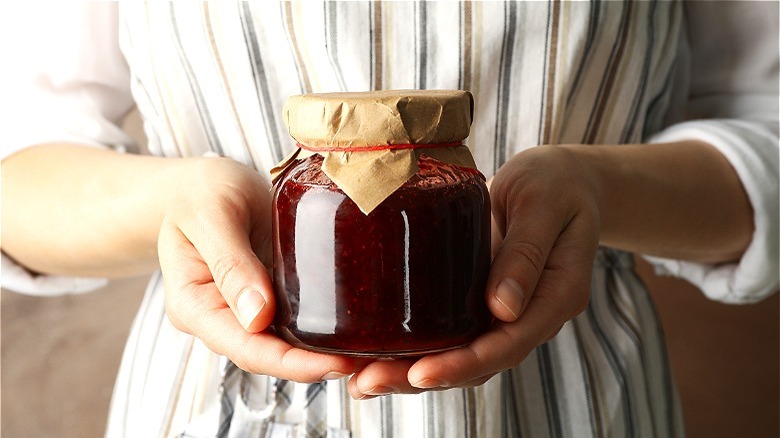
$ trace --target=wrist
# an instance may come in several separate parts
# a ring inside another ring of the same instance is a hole
[[[625,215],[623,209],[628,206],[627,201],[633,196],[644,196],[635,193],[629,194],[636,189],[632,186],[638,177],[637,170],[632,164],[632,160],[626,160],[624,153],[626,146],[608,145],[594,145],[577,144],[562,146],[571,153],[578,167],[579,181],[586,186],[595,204],[599,219],[599,240],[602,245],[631,250],[631,245],[625,242],[625,230],[631,228],[636,224],[626,223],[631,218]]]
[[[592,188],[600,216],[600,244],[618,249],[663,257],[691,260],[711,263],[729,261],[739,257],[750,240],[752,229],[752,210],[739,180],[727,161],[709,145],[696,141],[682,141],[677,143],[655,144],[601,145],[574,145],[565,147],[574,154]]]
[[[594,221],[595,231],[599,231],[606,192],[597,168],[598,164],[598,154],[583,145],[545,145],[525,150],[506,163],[496,174],[491,187],[491,201],[494,206],[494,214],[501,236],[505,233],[505,222],[512,222],[512,215],[526,215],[534,208],[540,208],[535,214],[540,214],[549,220],[560,223],[565,227],[577,216],[587,215],[589,221]]]
[[[600,236],[604,231],[604,214],[608,206],[610,193],[606,186],[603,166],[606,158],[601,150],[590,145],[573,144],[553,146],[558,149],[563,159],[562,172],[566,179],[564,180],[572,194],[571,199],[572,204],[576,206],[575,214],[588,214],[595,222]]]
[[[610,201],[609,197],[610,193],[607,189],[605,180],[604,167],[609,158],[603,149],[593,145],[573,144],[556,146],[567,154],[569,161],[568,171],[574,179],[573,183],[581,187],[587,193],[587,197],[593,204],[594,209],[598,214],[600,221]]]

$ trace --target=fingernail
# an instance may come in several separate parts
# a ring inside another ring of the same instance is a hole
[[[321,380],[333,380],[343,378],[348,376],[348,374],[332,371],[333,372],[329,372],[322,376]]]
[[[245,329],[248,329],[251,324],[265,305],[267,303],[259,291],[249,289],[242,292],[237,299],[236,304],[239,321]]]
[[[393,394],[399,391],[395,388],[386,386],[375,386],[369,390],[364,392],[364,394],[376,396]]]
[[[436,388],[446,386],[443,382],[439,380],[430,378],[426,378],[412,385],[418,388],[422,388],[426,389],[431,388]]]
[[[522,307],[524,296],[523,292],[519,284],[514,280],[510,278],[506,278],[501,281],[497,287],[494,295],[497,301],[511,313],[515,319],[518,317]]]

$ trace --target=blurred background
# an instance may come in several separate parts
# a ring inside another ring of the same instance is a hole
[[[140,303],[148,276],[111,281],[107,287],[91,293],[50,298],[27,297],[3,290],[0,296],[0,403],[0,435],[10,438],[45,437],[78,438],[103,436],[112,387],[131,322]],[[707,300],[694,286],[678,279],[655,276],[648,264],[638,260],[638,269],[655,299],[666,333],[669,352],[685,415],[687,435],[691,438],[732,437],[777,438],[780,434],[780,302],[777,295],[758,304],[742,306],[729,306]],[[125,128],[140,142],[144,143],[136,113],[129,115]]]

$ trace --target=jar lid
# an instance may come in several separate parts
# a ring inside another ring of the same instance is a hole
[[[274,184],[287,167],[297,161],[318,153],[324,157],[321,169],[365,214],[369,213],[418,171],[418,159],[423,154],[443,162],[476,169],[476,165],[469,149],[461,141],[468,136],[473,113],[473,98],[470,92],[458,90],[394,90],[351,93],[331,93],[298,95],[290,97],[284,107],[284,119],[291,135],[298,143],[299,148],[275,166],[271,173]]]
[[[307,94],[290,97],[284,107],[284,118],[291,136],[299,143],[313,149],[340,147],[344,148],[401,144],[434,144],[461,141],[468,137],[473,115],[473,98],[470,92],[459,90],[390,90],[384,91]]]

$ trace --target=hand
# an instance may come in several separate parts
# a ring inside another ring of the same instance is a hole
[[[556,146],[543,146],[522,152],[506,163],[497,173],[491,185],[491,198],[494,222],[493,238],[494,256],[486,290],[487,304],[497,320],[489,331],[465,347],[413,360],[376,361],[369,364],[349,380],[350,394],[358,400],[389,393],[417,393],[427,390],[477,386],[484,383],[495,374],[519,364],[535,347],[553,338],[565,323],[583,311],[589,300],[591,271],[599,240],[600,219],[597,199],[598,193],[587,168],[582,167],[570,149]]]
[[[254,170],[230,159],[206,158],[184,161],[176,196],[164,216],[158,239],[158,252],[165,283],[165,307],[170,320],[181,331],[197,336],[212,350],[227,357],[245,371],[301,382],[311,382],[348,375],[354,371],[354,359],[315,353],[292,347],[267,329],[273,320],[275,305],[272,283],[266,267],[270,266],[271,252],[270,230],[271,196],[269,183]]]

